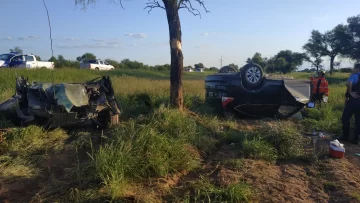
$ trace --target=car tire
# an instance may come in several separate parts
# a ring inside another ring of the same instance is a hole
[[[264,76],[263,70],[260,65],[254,63],[251,63],[247,64],[241,68],[241,78],[243,82],[243,85],[250,88],[255,88],[259,86],[262,83]]]
[[[99,68],[97,67],[94,69],[97,71],[99,71]]]
[[[236,73],[238,71],[236,69],[230,66],[225,66],[221,68],[218,72],[219,73],[228,73],[232,72]]]

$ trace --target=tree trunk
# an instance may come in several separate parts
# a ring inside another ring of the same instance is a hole
[[[334,67],[334,61],[336,56],[330,56],[330,75],[332,75]]]
[[[166,10],[167,17],[169,29],[170,40],[171,58],[170,81],[170,100],[172,107],[178,108],[179,110],[183,110],[183,97],[182,82],[183,60],[182,48],[181,37],[181,27],[178,12],[177,0],[163,0]]]

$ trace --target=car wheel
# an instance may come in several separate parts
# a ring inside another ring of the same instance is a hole
[[[244,85],[251,88],[255,88],[259,86],[262,83],[264,75],[262,68],[258,64],[252,63],[250,63],[241,68],[241,74],[242,80]]]
[[[221,68],[218,73],[235,73],[238,71],[236,69],[230,66],[225,66]]]
[[[94,69],[97,71],[99,71],[99,68],[97,67]]]

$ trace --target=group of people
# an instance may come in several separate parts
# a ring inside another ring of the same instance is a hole
[[[353,73],[349,77],[346,84],[347,88],[345,95],[345,105],[342,116],[343,132],[342,136],[337,140],[342,141],[349,141],[354,144],[359,144],[360,128],[360,63],[354,65]],[[318,77],[310,77],[311,83],[311,102],[318,103],[322,104],[322,101],[326,101],[329,94],[328,83],[325,77],[325,73],[326,72],[322,71],[318,73]],[[355,132],[354,136],[350,141],[350,127],[351,119],[354,114],[355,120]]]

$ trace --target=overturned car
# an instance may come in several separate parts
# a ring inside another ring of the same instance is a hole
[[[310,85],[309,81],[294,80],[290,79],[265,77],[262,69],[258,64],[252,63],[247,64],[238,71],[228,66],[222,67],[217,74],[208,75],[205,80],[206,100],[212,104],[218,106],[226,116],[230,115],[234,115],[257,118],[266,117],[287,118],[297,113],[306,106],[312,108],[314,107],[314,104],[310,102]]]
[[[66,127],[77,125],[86,125],[91,124],[96,127],[106,128],[119,122],[120,106],[114,96],[114,91],[111,80],[108,76],[99,77],[84,83],[62,83],[58,84],[35,82],[31,84],[22,76],[16,78],[16,94],[8,100],[0,104],[0,111],[10,111],[15,109],[16,115],[13,120],[25,126],[31,124],[43,126],[47,128]]]

